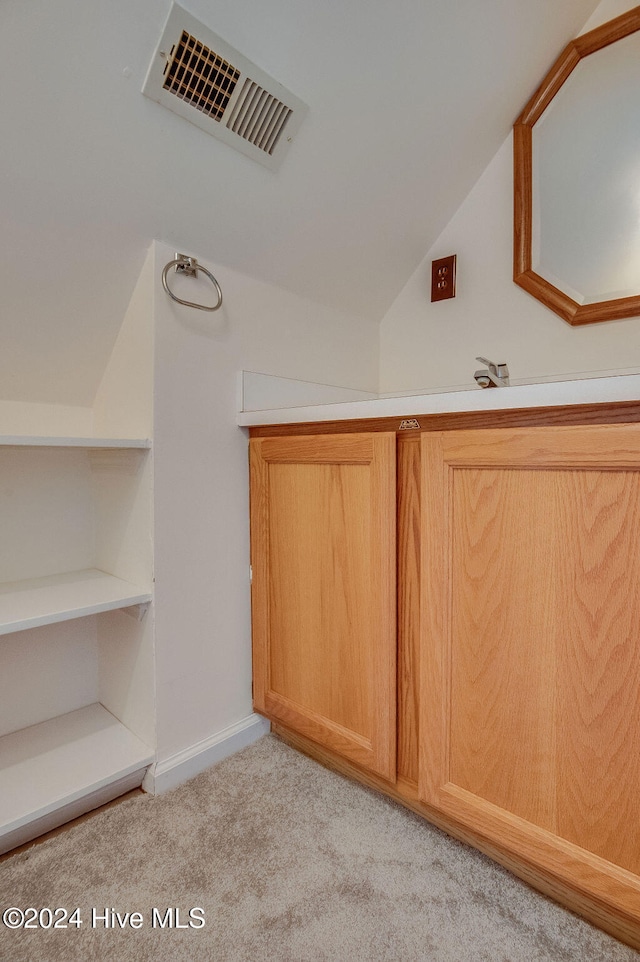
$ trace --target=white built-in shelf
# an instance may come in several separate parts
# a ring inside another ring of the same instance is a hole
[[[0,584],[0,635],[117,609],[146,604],[151,601],[152,595],[149,591],[97,569],[87,569],[73,572],[9,583]]]
[[[0,740],[0,763],[2,767],[2,790],[0,794],[0,853],[7,850],[140,784],[147,766],[153,761],[154,753],[100,704],[94,704],[1,737]]]
[[[106,449],[116,448],[150,449],[151,445],[150,439],[110,438],[71,437],[53,436],[54,437],[23,435],[0,435],[0,446],[33,446],[66,447],[79,447],[93,449],[108,448]]]

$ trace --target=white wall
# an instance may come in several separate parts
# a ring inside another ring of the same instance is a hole
[[[560,46],[595,6],[595,0],[455,0],[403,0],[399,3],[318,0],[182,0],[189,11],[305,101],[311,108],[279,172],[270,172],[142,95],[141,87],[170,6],[170,0],[115,0],[81,3],[76,0],[4,0],[0,5],[0,34],[6,38],[0,63],[2,154],[0,265],[1,314],[0,391],[1,400],[89,407],[153,237],[212,252],[229,267],[332,307],[368,317],[375,326],[425,250],[460,202],[507,132],[510,116],[545,63],[548,51]]]
[[[68,406],[56,404],[13,401],[0,401],[0,435],[69,436],[92,436],[94,423],[92,407]]]
[[[236,425],[239,371],[247,369],[374,390],[377,382],[378,348],[376,328],[352,316],[341,314],[216,264],[199,251],[187,250],[216,275],[224,295],[223,307],[216,314],[201,312],[172,303],[159,284],[162,268],[174,255],[174,247],[155,244],[155,410],[154,414],[156,630],[156,687],[159,762],[233,725],[251,713],[251,683],[247,433]],[[171,276],[169,281],[179,295],[189,299],[212,298],[208,281]]]
[[[472,386],[477,354],[508,364],[513,379],[533,379],[553,375],[636,369],[640,367],[640,318],[573,328],[512,283],[513,208],[512,199],[512,139],[510,135],[386,314],[380,329],[381,390],[387,392],[460,385]],[[454,300],[430,303],[431,260],[454,253],[458,255],[457,295]],[[600,6],[587,26],[592,27],[632,6],[611,0]]]
[[[2,663],[0,674],[0,736],[36,724],[95,702],[98,695],[97,616],[91,616],[46,626],[7,634],[0,637],[0,656]]]
[[[94,435],[98,437],[148,438],[152,436],[153,420],[154,297],[154,249],[150,246],[97,391],[93,402],[94,424]]]
[[[0,525],[2,550],[0,554],[0,584],[93,567],[96,552],[95,531],[91,493],[91,472],[87,452],[81,449],[3,447],[0,451]],[[61,712],[71,711],[97,700],[97,629],[95,616],[0,636],[0,735],[46,720]]]

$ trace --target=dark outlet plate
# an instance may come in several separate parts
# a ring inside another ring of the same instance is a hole
[[[431,301],[433,302],[455,297],[456,279],[456,254],[436,260],[432,261],[432,270]]]

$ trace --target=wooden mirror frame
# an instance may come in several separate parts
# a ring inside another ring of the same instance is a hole
[[[514,124],[514,282],[572,325],[580,325],[640,315],[640,294],[626,297],[584,304],[580,304],[532,270],[532,230],[533,208],[532,173],[532,136],[533,127],[582,58],[639,30],[640,26],[640,5],[626,13],[571,41],[560,55]]]

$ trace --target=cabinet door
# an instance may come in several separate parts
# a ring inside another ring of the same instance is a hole
[[[390,780],[395,777],[395,502],[395,435],[387,433],[253,439],[250,447],[251,475],[252,606],[253,614],[254,700],[256,710]]]
[[[640,861],[640,627],[640,425],[447,432],[422,438],[423,552],[419,797],[482,836],[587,889],[638,909]]]

